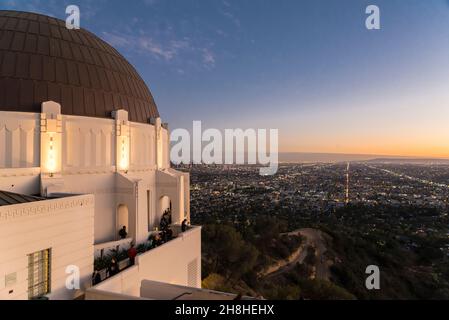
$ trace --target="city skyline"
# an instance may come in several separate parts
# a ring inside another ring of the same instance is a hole
[[[340,153],[439,158],[449,158],[449,134],[445,120],[449,114],[449,95],[445,85],[449,79],[449,45],[446,40],[449,34],[449,3],[444,0],[429,1],[424,4],[418,1],[353,1],[337,2],[319,1],[242,3],[233,1],[212,1],[200,6],[198,1],[177,2],[175,7],[164,1],[153,0],[124,4],[118,1],[77,1],[81,11],[81,27],[91,30],[118,49],[139,70],[155,96],[163,120],[169,122],[171,128],[191,128],[192,121],[201,120],[207,128],[279,128],[280,152]],[[67,1],[34,1],[21,2],[9,0],[2,3],[2,9],[8,9],[40,12],[64,19]],[[381,11],[381,30],[365,29],[365,7],[375,3]]]

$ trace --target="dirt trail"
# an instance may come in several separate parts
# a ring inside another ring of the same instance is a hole
[[[280,261],[266,271],[264,277],[274,277],[290,270],[298,263],[302,263],[307,255],[307,247],[310,246],[314,247],[316,251],[317,262],[315,266],[316,268],[316,278],[325,280],[329,280],[330,274],[330,269],[329,271],[330,264],[325,255],[327,250],[323,232],[317,229],[308,228],[304,228],[288,233],[290,235],[299,235],[304,236],[305,240],[298,250],[293,253],[289,258],[290,259]]]

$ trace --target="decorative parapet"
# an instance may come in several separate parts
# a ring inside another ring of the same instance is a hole
[[[2,206],[0,208],[0,223],[7,222],[17,219],[49,214],[56,214],[62,211],[78,208],[93,208],[95,203],[94,196],[92,195],[80,195],[76,196],[71,196],[63,198],[44,200],[21,204]]]

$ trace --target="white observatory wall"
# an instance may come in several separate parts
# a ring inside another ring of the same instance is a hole
[[[169,133],[167,129],[162,128],[161,131],[162,146],[163,152],[162,162],[163,164],[163,169],[170,168],[170,159],[169,155],[170,151],[169,137]]]
[[[125,175],[129,180],[128,184],[116,175],[116,120],[68,115],[62,115],[62,141],[61,160],[62,176],[55,181],[57,187],[51,192],[77,194],[95,194],[95,243],[101,243],[117,239],[117,207],[122,204],[127,204],[131,220],[129,226],[135,228],[129,233],[139,241],[146,239],[149,231],[159,224],[157,208],[159,201],[157,197],[156,172],[158,168],[156,162],[157,156],[156,129],[155,125],[129,122],[130,131],[129,170]],[[41,193],[40,164],[40,113],[8,112],[0,111],[0,190],[36,195]],[[162,127],[160,131],[162,161],[160,169],[164,170],[170,167],[169,154],[169,131]],[[132,184],[138,181],[135,189]]]
[[[40,158],[40,114],[33,113],[11,112],[0,111],[0,168],[30,168],[39,166]]]
[[[156,179],[155,171],[154,170],[144,173],[132,174],[132,178],[138,179],[137,186],[137,197],[140,201],[137,201],[137,212],[138,212],[136,224],[136,240],[138,244],[147,240],[149,231],[154,230],[155,226],[159,226],[159,219],[157,215],[157,202],[155,201],[156,197],[156,187],[155,183]]]
[[[115,240],[117,236],[116,227],[116,199],[117,195],[116,188],[116,175],[113,173],[93,173],[91,174],[72,174],[64,176],[64,193],[73,194],[93,194],[95,197],[95,243],[100,243]]]
[[[156,202],[154,188],[155,183],[156,155],[155,130],[154,125],[129,122],[130,130],[129,169],[127,174],[116,174],[116,121],[112,119],[105,119],[63,115],[63,139],[62,166],[64,183],[63,192],[79,194],[87,193],[95,195],[95,244],[118,240],[117,217],[117,209],[119,205],[126,205],[129,213],[128,235],[139,240],[146,239],[148,232],[148,216],[148,202],[150,206],[150,213],[154,212]],[[135,188],[133,180],[142,180],[140,189]],[[133,176],[138,178],[126,180],[127,176]],[[149,191],[150,198],[147,202],[147,191]]]
[[[193,227],[193,228],[181,234],[173,240],[162,246],[149,251],[137,257],[139,269],[139,273],[140,281],[145,280],[152,280],[174,284],[200,288],[201,286],[201,227]]]
[[[65,285],[68,275],[66,271],[67,266],[72,265],[79,267],[81,288],[90,281],[93,268],[94,197],[90,195],[83,195],[0,207],[0,233],[2,237],[0,244],[0,292],[0,299],[28,299],[28,254],[51,248],[51,256],[50,260],[51,270],[50,275],[51,293],[47,296],[51,299],[72,299],[79,293],[75,290],[67,290]],[[8,274],[15,276],[15,282],[6,284],[4,280]]]
[[[141,170],[155,169],[156,163],[156,158],[155,129],[153,125],[130,122],[130,170],[138,171]]]
[[[115,153],[115,120],[109,119],[95,118],[63,115],[63,152],[62,157],[64,174],[97,173],[112,173],[116,171],[114,167],[116,162]]]
[[[68,115],[63,115],[62,169],[64,182],[63,191],[74,194],[95,194],[95,243],[116,240],[116,182],[115,165],[116,161],[115,150],[115,121],[111,119],[94,118]]]
[[[32,113],[14,112],[0,111],[0,190],[29,194],[38,194],[40,190],[39,170],[40,162],[40,114]]]

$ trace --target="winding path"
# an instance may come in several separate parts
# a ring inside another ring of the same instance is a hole
[[[305,241],[298,250],[293,253],[287,260],[282,260],[272,267],[268,269],[264,276],[268,278],[277,276],[294,268],[298,262],[302,263],[307,255],[307,247],[310,246],[314,247],[316,251],[317,262],[315,266],[316,268],[316,278],[325,280],[329,280],[330,274],[329,268],[330,264],[325,255],[327,250],[324,237],[323,232],[317,229],[308,228],[304,228],[288,233],[288,235],[300,235],[304,237]]]

